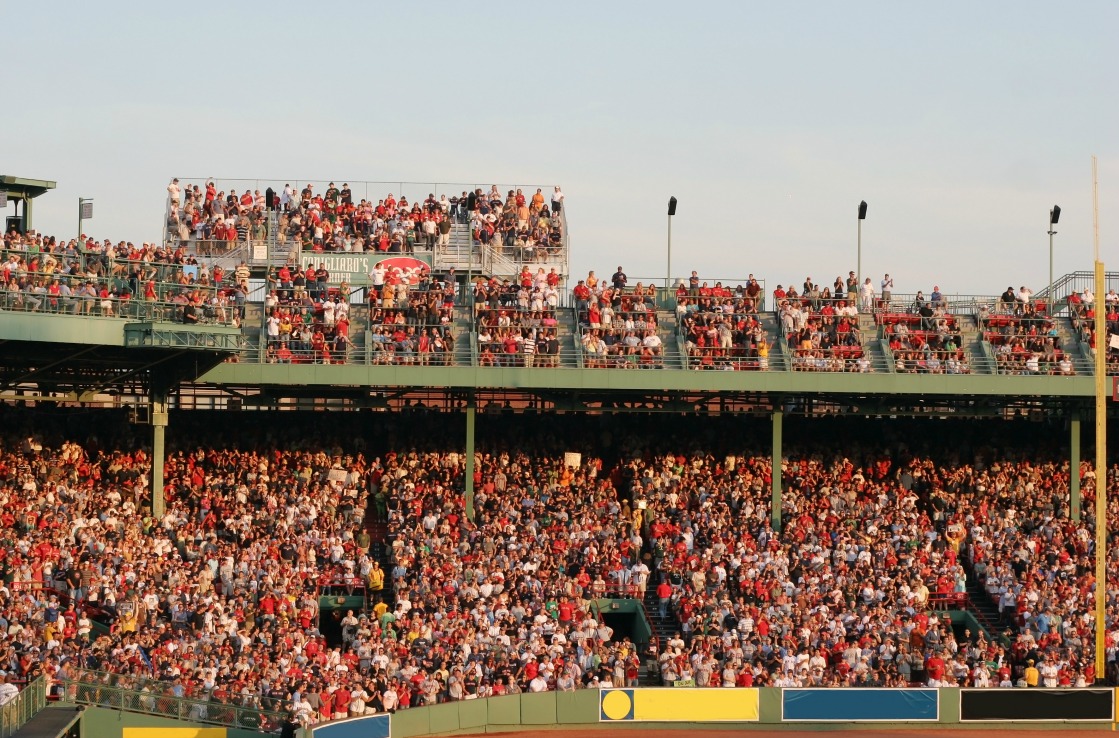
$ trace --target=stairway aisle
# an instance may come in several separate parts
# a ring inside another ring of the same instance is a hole
[[[780,334],[781,328],[775,313],[767,311],[759,314],[758,321],[771,344],[769,348],[768,363],[770,371],[787,371],[791,370],[790,358],[786,352],[781,349],[783,345]]]
[[[674,636],[679,630],[679,624],[674,616],[670,613],[662,618],[659,614],[659,601],[654,587],[650,581],[650,587],[646,590],[644,601],[645,610],[653,630],[653,633],[660,650],[664,648],[664,644]],[[660,680],[659,675],[649,669],[649,657],[643,660],[641,675],[641,684],[647,686],[663,686]]]
[[[662,358],[660,365],[667,369],[684,369],[688,368],[687,358],[681,349],[677,335],[678,324],[675,311],[659,310],[657,316],[658,335],[662,343]]]
[[[997,604],[991,600],[983,585],[970,570],[967,574],[967,592],[969,603],[968,609],[976,616],[982,626],[987,630],[990,635],[995,636],[1001,631]]]
[[[370,538],[369,552],[372,558],[378,562],[384,572],[384,587],[379,593],[369,592],[368,600],[370,608],[375,604],[378,596],[391,608],[395,605],[394,589],[391,575],[392,565],[391,559],[392,541],[388,521],[379,517],[371,496],[366,508],[363,525]]]

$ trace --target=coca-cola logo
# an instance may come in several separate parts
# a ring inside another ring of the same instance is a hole
[[[421,260],[411,257],[395,257],[380,261],[377,265],[385,270],[386,280],[390,282],[390,278],[398,278],[403,282],[410,285],[417,285],[425,274],[431,270],[428,264]]]

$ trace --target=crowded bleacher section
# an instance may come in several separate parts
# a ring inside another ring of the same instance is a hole
[[[85,236],[67,241],[35,233],[23,234],[11,229],[3,238],[3,260],[0,264],[3,308],[20,311],[162,320],[190,323],[240,324],[249,288],[247,267],[225,270],[202,262],[182,248],[172,249],[158,244],[102,241]]]
[[[563,250],[563,220],[560,216],[565,196],[558,185],[546,197],[541,187],[530,195],[521,188],[510,189],[503,195],[496,185],[455,196],[430,192],[410,200],[406,194],[389,192],[378,199],[356,197],[349,183],[328,183],[323,189],[310,182],[300,189],[287,182],[282,188],[247,189],[239,196],[232,185],[227,192],[218,181],[208,180],[203,184],[184,185],[176,178],[167,186],[167,242],[188,245],[206,255],[224,254],[239,249],[250,251],[272,239],[284,252],[413,254],[418,251],[433,251],[448,247],[454,224],[467,226],[472,242],[522,263],[546,262]]]
[[[215,259],[191,240],[136,244],[89,237],[68,240],[11,230],[4,235],[0,273],[0,308],[20,311],[244,327],[246,337],[244,359],[274,363],[450,364],[471,361],[483,366],[617,368],[686,368],[698,370],[779,370],[862,373],[1075,375],[1089,372],[1095,345],[1092,290],[1075,290],[1058,301],[1056,314],[1025,285],[987,298],[948,299],[937,284],[927,294],[899,295],[889,274],[876,289],[867,277],[860,286],[853,273],[824,287],[807,277],[801,287],[779,284],[768,296],[760,280],[705,280],[695,271],[670,291],[630,279],[621,265],[605,279],[592,272],[568,289],[566,277],[553,264],[515,263],[509,276],[482,274],[467,279],[444,266],[411,280],[379,263],[367,274],[329,271],[322,257],[295,251],[251,268],[245,258]],[[545,218],[560,211],[563,193],[549,207],[547,199],[491,189],[453,198],[431,196],[419,202],[385,197],[385,213],[441,213],[452,222],[466,222],[488,209]],[[345,205],[350,188],[328,186],[321,197],[312,188],[273,195],[276,211],[286,217],[331,201]],[[207,211],[207,196],[182,188],[168,200],[216,214],[259,206],[252,191],[234,202],[215,189]],[[1105,299],[1110,329],[1104,339],[1110,370],[1119,372],[1119,297],[1113,289]],[[338,213],[340,227],[353,227],[353,219]],[[471,330],[476,340],[459,345],[458,338]]]
[[[150,513],[150,454],[121,417],[107,412],[6,411],[0,467],[3,671],[17,683],[45,673],[59,689],[104,682],[212,703],[294,713],[303,723],[514,692],[657,683],[705,686],[1014,686],[1040,672],[1047,685],[1076,685],[1092,680],[1092,520],[1069,521],[1069,466],[1057,460],[1040,426],[958,424],[942,439],[917,422],[879,425],[808,420],[782,462],[784,526],[771,528],[769,456],[734,419],[561,417],[483,413],[475,477],[475,522],[467,522],[458,415],[406,414],[369,434],[365,420],[346,415],[312,434],[300,423],[260,423],[251,418],[175,417],[166,466],[168,512],[157,520]],[[639,638],[606,622],[600,598],[634,597],[677,627],[670,638]],[[974,580],[1001,615],[981,626],[953,624],[947,609],[973,609]],[[357,594],[367,603],[353,612],[321,612],[320,594]],[[1117,646],[1109,625],[1108,669],[1113,671]],[[1094,475],[1083,471],[1088,511]]]

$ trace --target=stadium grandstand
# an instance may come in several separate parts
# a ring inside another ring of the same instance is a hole
[[[1107,494],[1108,531],[1119,529],[1115,478],[1098,485],[1080,429],[1092,416],[1094,352],[1106,350],[1109,375],[1119,366],[1119,273],[1097,297],[1089,273],[1070,273],[1042,291],[993,285],[989,295],[899,293],[854,274],[824,282],[692,274],[674,284],[628,277],[623,264],[581,277],[569,274],[568,204],[560,187],[180,179],[168,185],[164,238],[156,243],[51,236],[14,224],[2,241],[0,314],[0,710],[37,720],[47,700],[253,732],[311,730],[342,721],[504,696],[652,688],[905,689],[1084,688],[1095,684],[1095,496]],[[1106,686],[1119,684],[1119,560],[1108,556]],[[1102,298],[1108,335],[1093,331]]]

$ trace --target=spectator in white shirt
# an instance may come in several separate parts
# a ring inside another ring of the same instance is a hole
[[[867,312],[871,312],[874,308],[875,292],[871,278],[867,277],[862,286],[862,309]]]
[[[19,690],[17,686],[8,682],[7,675],[0,673],[0,707],[4,706],[15,699],[19,692]]]

